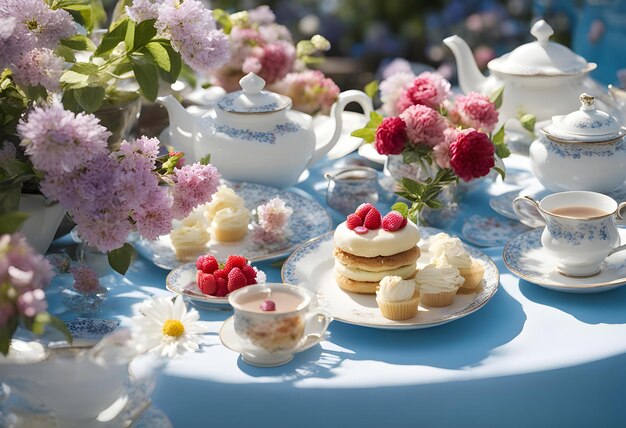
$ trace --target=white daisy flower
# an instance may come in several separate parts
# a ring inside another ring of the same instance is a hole
[[[152,352],[157,353],[162,357],[166,356],[172,358],[188,351],[193,352],[199,349],[199,344],[202,339],[202,334],[208,332],[208,324],[199,320],[199,313],[194,308],[188,311],[181,295],[177,296],[173,301],[169,298],[157,298],[144,301],[139,308],[140,315],[133,317],[132,331],[135,342],[140,352]]]

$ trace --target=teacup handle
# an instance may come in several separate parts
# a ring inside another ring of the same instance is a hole
[[[536,209],[541,213],[539,209],[539,204],[536,200],[529,196],[520,196],[515,198],[512,204],[514,212],[521,220],[525,220],[533,222],[536,222],[536,219],[530,216],[523,212],[520,208],[520,204],[525,203],[529,203],[535,206]]]
[[[309,333],[304,336],[299,346],[299,348],[303,347],[306,348],[306,343],[308,340],[309,336],[313,334],[322,338],[332,320],[333,320],[332,316],[323,310],[318,309],[308,313],[305,317],[305,332],[309,331]],[[314,345],[318,341],[314,341]]]
[[[615,214],[616,218],[620,220],[624,220],[625,219],[623,215],[622,216],[622,212],[626,207],[626,202],[621,202],[623,203],[620,203],[617,210]],[[613,254],[626,249],[626,244],[624,244],[619,246],[612,249],[608,255],[609,256]]]

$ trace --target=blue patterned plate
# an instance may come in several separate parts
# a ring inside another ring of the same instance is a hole
[[[452,304],[442,308],[425,308],[420,306],[417,317],[404,321],[394,321],[383,317],[378,308],[374,295],[363,295],[345,292],[336,284],[333,269],[334,263],[333,250],[334,246],[333,233],[329,232],[302,245],[284,263],[281,273],[283,282],[302,286],[316,293],[318,302],[335,320],[356,325],[381,329],[406,330],[428,328],[444,324],[469,315],[484,306],[496,292],[499,284],[499,272],[493,261],[480,251],[470,247],[466,247],[471,256],[481,261],[485,268],[485,273],[481,289],[476,293],[456,295]],[[423,239],[442,231],[436,228],[421,227],[420,231]],[[422,266],[430,261],[431,256],[424,248],[417,267]],[[423,241],[418,245],[422,246]]]
[[[536,229],[523,234],[514,239],[504,248],[503,255],[504,262],[510,271],[522,279],[545,288],[557,291],[582,294],[608,291],[626,284],[626,252],[618,252],[610,256],[602,263],[600,273],[594,276],[586,278],[579,278],[564,276],[556,271],[556,258],[545,251],[541,243],[542,229]],[[626,229],[619,228],[621,243],[626,242]]]
[[[465,220],[462,230],[462,234],[464,239],[472,244],[484,247],[491,247],[502,246],[520,234],[529,230],[529,228],[517,221],[507,219],[492,217],[486,217],[478,215],[472,215]]]
[[[66,324],[74,339],[100,339],[104,336],[114,331],[120,323],[118,320],[113,320],[90,318],[77,318],[77,319],[66,323]]]
[[[307,194],[299,189],[282,190],[253,183],[228,183],[238,195],[242,197],[247,208],[253,210],[275,197],[279,197],[294,210],[286,228],[286,240],[277,244],[263,245],[254,243],[250,237],[250,232],[241,241],[229,243],[219,242],[213,239],[208,243],[206,253],[213,254],[219,261],[225,261],[229,255],[236,254],[241,255],[252,261],[268,260],[287,255],[295,249],[298,245],[332,229],[332,219],[324,208]],[[153,241],[143,239],[136,235],[132,235],[129,239],[139,253],[159,267],[170,270],[176,268],[184,263],[177,259],[168,234]]]
[[[227,297],[217,297],[205,294],[199,289],[196,281],[197,269],[194,262],[185,264],[174,269],[166,276],[166,288],[175,294],[182,295],[190,299],[194,303],[207,303],[230,307]]]

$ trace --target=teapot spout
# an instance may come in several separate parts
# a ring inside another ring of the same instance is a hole
[[[168,112],[170,126],[169,128],[170,144],[176,149],[182,151],[191,156],[194,156],[193,143],[194,121],[194,116],[187,112],[183,106],[171,95],[166,95],[168,96],[160,97],[156,100],[163,105],[164,105]]]
[[[335,128],[332,136],[324,145],[316,144],[316,149],[309,164],[310,165],[314,164],[331,150],[339,140],[343,129],[343,120],[342,113],[347,105],[354,101],[359,104],[363,110],[363,114],[368,118],[373,110],[373,106],[371,98],[363,92],[358,90],[349,90],[340,93],[336,101],[331,108],[330,117],[335,119]]]
[[[458,73],[459,84],[463,92],[466,93],[473,91],[482,92],[487,79],[480,71],[475,61],[472,53],[466,42],[460,36],[454,35],[443,40],[444,44],[449,47],[454,55],[456,61]]]

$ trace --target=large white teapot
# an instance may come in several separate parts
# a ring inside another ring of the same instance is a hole
[[[548,40],[553,33],[553,28],[542,19],[532,26],[531,33],[537,40],[520,46],[511,52],[490,61],[487,65],[491,73],[487,78],[479,70],[469,47],[463,39],[455,35],[447,38],[443,41],[452,51],[456,60],[460,87],[466,93],[473,91],[488,95],[497,89],[504,86],[503,104],[500,109],[500,123],[527,113],[535,115],[537,121],[549,120],[554,115],[570,112],[578,106],[578,94],[586,92],[598,93],[599,86],[588,77],[589,72],[596,68],[596,63],[590,63],[564,46]]]
[[[553,116],[551,124],[542,130],[543,134],[530,145],[531,170],[544,187],[552,191],[561,191],[584,190],[605,193],[610,192],[623,185],[626,175],[626,148],[625,133],[616,118],[603,111],[596,109],[594,97],[583,93],[580,97],[582,104],[580,109],[566,115]]]
[[[186,153],[187,157],[196,160],[210,153],[212,163],[220,172],[223,178],[235,181],[248,181],[281,188],[296,184],[303,171],[326,154],[338,142],[342,129],[342,110],[351,102],[359,103],[368,117],[373,108],[371,100],[364,92],[352,90],[341,93],[330,111],[335,120],[335,129],[330,140],[317,143],[311,116],[291,109],[292,101],[287,97],[264,90],[265,81],[253,72],[239,80],[242,90],[228,94],[219,100],[214,108],[201,117],[196,117],[187,112],[171,95],[160,99],[168,110],[172,143]]]

